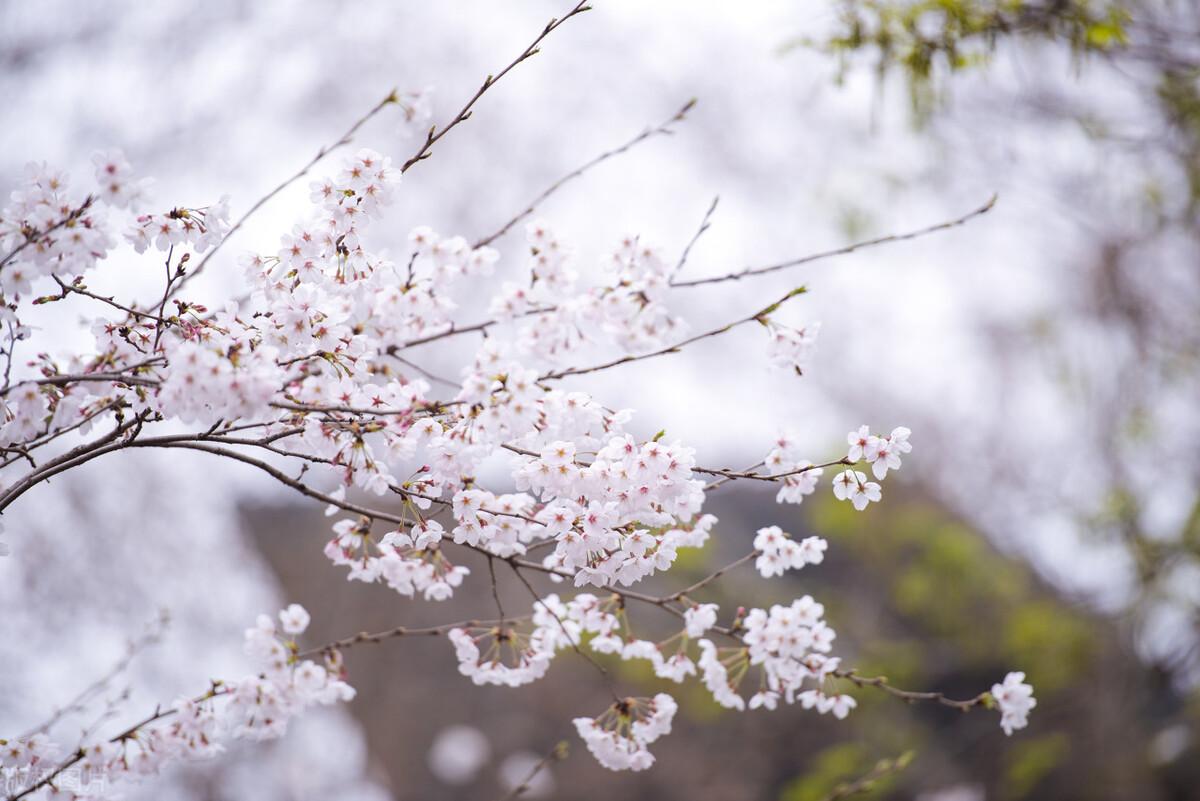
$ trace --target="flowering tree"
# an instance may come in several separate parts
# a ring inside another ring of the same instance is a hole
[[[632,410],[615,410],[571,386],[571,378],[680,352],[694,343],[752,323],[764,328],[765,363],[800,374],[816,342],[817,324],[795,327],[779,321],[777,312],[805,291],[799,287],[714,329],[692,333],[671,307],[676,292],[778,272],[805,262],[955,226],[990,209],[991,202],[955,221],[781,263],[686,281],[680,275],[716,204],[677,261],[639,237],[627,237],[604,257],[608,279],[589,287],[573,268],[573,250],[547,223],[530,220],[543,200],[589,168],[673,127],[692,106],[563,176],[499,229],[475,241],[416,228],[405,260],[393,264],[368,250],[367,231],[389,205],[404,173],[426,160],[496,81],[537,52],[543,39],[589,7],[581,1],[482,86],[446,124],[432,126],[427,94],[391,92],[303,168],[232,222],[228,198],[200,206],[157,206],[120,152],[97,153],[94,192],[73,194],[64,174],[36,164],[0,214],[0,294],[5,334],[0,512],[45,480],[111,452],[139,448],[188,449],[247,464],[322,504],[338,518],[325,554],[353,580],[384,583],[403,596],[434,602],[449,599],[470,574],[460,556],[471,550],[486,558],[495,607],[470,620],[352,635],[326,644],[300,645],[310,614],[295,603],[246,630],[249,675],[211,685],[154,712],[115,736],[59,745],[40,728],[0,740],[10,797],[95,797],[179,759],[216,756],[225,737],[261,739],[283,735],[289,720],[312,705],[342,703],[355,695],[344,654],[356,645],[419,634],[445,636],[453,646],[459,672],[477,684],[520,686],[541,678],[561,651],[572,650],[605,677],[612,697],[573,720],[579,736],[599,762],[612,770],[643,770],[654,764],[649,745],[670,731],[677,704],[669,693],[628,697],[593,653],[649,662],[657,676],[671,682],[700,681],[726,709],[771,710],[784,701],[844,719],[857,704],[847,689],[862,688],[962,709],[997,707],[1005,733],[1023,727],[1035,702],[1021,672],[968,699],[905,690],[841,664],[822,604],[808,595],[766,608],[723,610],[703,600],[706,586],[751,561],[764,580],[822,562],[828,543],[818,536],[795,540],[777,526],[761,528],[747,554],[689,585],[658,594],[637,588],[645,578],[670,572],[679,549],[701,547],[719,528],[704,506],[708,493],[735,480],[776,483],[779,503],[800,504],[831,470],[832,492],[859,511],[882,499],[881,483],[911,450],[909,429],[851,431],[846,452],[814,464],[784,435],[745,470],[705,467],[685,443],[635,433]],[[249,217],[283,189],[305,178],[329,153],[349,145],[367,121],[399,108],[404,131],[421,133],[416,152],[400,164],[367,148],[345,158],[339,172],[310,183],[313,213],[285,236],[277,253],[244,257],[246,291],[217,310],[186,295],[186,288]],[[94,348],[62,362],[44,354],[22,364],[16,353],[32,336],[21,317],[29,304],[90,303]],[[162,259],[164,287],[156,304],[125,302],[90,290],[85,278],[115,248],[119,226],[136,253]],[[496,270],[500,255],[490,245],[524,223],[529,259],[492,297],[487,320],[460,320],[454,296]],[[447,381],[419,367],[414,350],[461,337],[483,337],[458,381]],[[630,621],[641,614],[674,619],[674,633],[660,641],[636,638]],[[505,610],[498,587],[508,581],[528,592],[529,607]],[[479,477],[507,464],[506,481],[487,488]],[[356,497],[396,499],[384,509]],[[591,363],[586,355],[600,348],[610,354]]]

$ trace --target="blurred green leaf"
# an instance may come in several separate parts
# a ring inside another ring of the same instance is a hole
[[[1070,750],[1069,738],[1064,734],[1056,733],[1017,743],[1009,752],[1005,772],[1005,798],[1018,799],[1025,797],[1059,764],[1065,759]]]

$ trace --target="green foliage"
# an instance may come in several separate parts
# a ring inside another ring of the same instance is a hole
[[[876,761],[873,766],[864,746],[853,743],[845,743],[832,746],[818,753],[802,775],[797,777],[784,786],[779,796],[780,801],[826,801],[851,797],[864,798],[877,798],[885,795],[893,788],[895,775],[906,768],[914,756],[912,752],[907,752],[896,758]]]
[[[881,76],[895,69],[901,71],[907,79],[915,109],[925,114],[936,99],[938,70],[950,73],[986,64],[1000,39],[1016,35],[1066,43],[1077,53],[1108,51],[1127,44],[1127,25],[1130,17],[1126,2],[1118,0],[842,0],[839,31],[825,41],[800,40],[792,44],[815,47],[838,56],[844,67],[851,56],[869,52],[877,55],[876,67]]]
[[[1017,799],[1027,796],[1037,785],[1044,778],[1068,756],[1070,749],[1069,738],[1064,734],[1056,733],[1018,742],[1009,752],[1006,761],[1004,794],[1006,798]]]
[[[862,525],[862,517],[847,505],[828,501],[815,506],[814,526],[861,562],[874,582],[887,591],[895,611],[912,633],[911,639],[880,639],[866,643],[859,667],[878,670],[911,685],[921,685],[930,638],[947,642],[967,666],[989,667],[997,662],[1020,665],[1035,679],[1041,691],[1049,693],[1078,679],[1096,653],[1098,636],[1093,623],[1046,591],[1040,591],[1028,567],[997,554],[979,533],[928,506],[912,503],[893,508],[889,517],[876,517],[871,525]]]
[[[1182,547],[1194,555],[1200,557],[1200,498],[1194,504],[1187,521],[1184,525],[1181,538]]]
[[[1200,202],[1200,88],[1197,84],[1200,72],[1195,66],[1173,66],[1162,71],[1157,88],[1159,102],[1169,122],[1181,140],[1180,159],[1191,189],[1192,204],[1191,211],[1195,211]]]
[[[1019,604],[1004,625],[1003,644],[1014,665],[1027,666],[1030,672],[1037,676],[1039,693],[1047,694],[1072,685],[1086,669],[1096,649],[1092,630],[1085,620],[1064,610],[1061,605],[1047,600],[1034,600]]]
[[[920,642],[912,639],[891,639],[879,638],[863,644],[862,653],[856,661],[856,666],[861,673],[868,675],[887,675],[892,682],[899,686],[916,686],[922,679],[926,663],[927,651]],[[881,694],[864,694],[859,697],[860,704],[892,703],[891,699]]]

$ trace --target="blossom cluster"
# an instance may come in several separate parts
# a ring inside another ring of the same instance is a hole
[[[169,251],[176,246],[189,246],[193,252],[202,253],[222,241],[230,230],[228,196],[223,196],[218,203],[201,209],[189,208],[175,208],[164,213],[139,215],[124,236],[138,253],[143,253],[152,245],[159,250]]]
[[[676,527],[677,521],[693,519],[704,501],[703,482],[693,478],[694,451],[677,443],[639,442],[628,434],[610,439],[586,466],[575,461],[576,447],[572,442],[555,442],[521,466],[515,474],[518,486],[526,486],[546,504],[539,515],[558,544],[544,564],[574,574],[576,586],[621,584],[627,586],[672,566],[678,547],[694,540],[690,532]],[[589,498],[587,505],[579,503],[579,498]]]
[[[682,613],[683,629],[662,643],[629,636],[616,612],[622,611],[620,595],[603,598],[582,592],[566,602],[554,593],[536,601],[531,617],[471,629],[457,628],[448,631],[462,673],[478,684],[523,685],[544,677],[557,650],[586,644],[594,652],[618,656],[621,660],[642,659],[651,662],[656,676],[678,683],[697,675],[719,704],[730,709],[775,709],[780,699],[842,718],[857,704],[851,696],[840,693],[827,694],[822,688],[839,667],[839,659],[828,655],[836,634],[824,621],[824,607],[807,595],[789,605],[753,610],[740,617],[735,628],[719,630],[741,642],[721,649],[704,636],[717,627],[719,607],[713,603],[693,604]],[[653,739],[637,736],[638,727],[615,725],[629,716],[616,705],[605,718],[576,720],[576,724],[590,749],[605,766],[615,769],[642,769],[653,761],[645,746]],[[761,673],[761,688],[747,701],[736,689],[751,667]],[[670,731],[652,726],[653,738]],[[692,642],[699,651],[695,661],[688,651]]]
[[[1025,728],[1028,723],[1028,714],[1036,705],[1036,699],[1033,695],[1033,687],[1025,682],[1025,674],[1021,672],[1009,672],[1002,683],[994,684],[990,694],[1001,712],[1001,725],[1006,735],[1011,735],[1014,730]]]
[[[910,430],[905,427],[897,427],[887,436],[872,435],[865,425],[847,435],[849,447],[847,454],[838,464],[851,465],[833,478],[833,490],[837,500],[849,500],[856,510],[862,511],[872,502],[878,502],[882,498],[881,485],[868,480],[867,475],[853,467],[864,460],[870,465],[875,478],[883,480],[889,471],[901,467],[901,454],[911,453]],[[762,461],[782,484],[777,494],[777,502],[798,504],[814,492],[825,469],[799,456],[797,444],[791,436],[783,435],[777,439],[775,446]]]
[[[880,480],[885,478],[889,469],[898,469],[901,465],[900,454],[910,452],[911,444],[907,441],[911,431],[904,427],[897,427],[887,437],[880,437],[869,433],[869,428],[865,425],[846,436],[850,447],[846,458],[848,462],[855,463],[864,459],[871,464],[873,475]],[[871,502],[878,502],[881,498],[881,489],[878,483],[869,481],[863,472],[847,468],[834,479],[834,494],[840,500],[849,500],[856,509],[861,511]]]
[[[759,554],[756,559],[756,567],[764,578],[781,575],[788,569],[798,570],[809,564],[821,564],[829,543],[819,536],[810,536],[798,542],[785,533],[777,525],[758,529],[754,542],[755,551]]]
[[[81,275],[95,266],[115,244],[103,207],[97,203],[94,195],[81,197],[70,192],[68,175],[45,164],[27,164],[23,185],[11,193],[9,203],[0,210],[0,256],[5,260],[0,274],[0,294],[8,307],[20,296],[31,292],[33,281],[43,276],[56,275],[66,277]]]
[[[822,713],[832,710],[841,719],[856,704],[850,696],[824,694],[820,688],[840,664],[838,659],[828,656],[836,633],[823,621],[824,607],[805,595],[788,606],[775,605],[769,610],[753,609],[740,621],[741,645],[721,648],[708,639],[699,640],[701,655],[698,662],[703,683],[720,706],[738,710],[763,708],[775,710],[781,697],[789,704],[799,700],[806,709],[815,707]],[[736,691],[752,666],[760,673],[760,687],[748,701]],[[813,680],[813,688],[801,689],[805,680]]]
[[[809,596],[803,596],[787,606],[773,605],[770,610],[752,609],[743,622],[746,632],[742,639],[748,649],[747,657],[751,666],[761,666],[767,686],[751,699],[751,707],[760,705],[772,710],[781,695],[787,703],[793,703],[798,694],[806,709],[815,706],[822,713],[832,710],[840,719],[855,705],[853,697],[840,695],[829,698],[818,689],[801,690],[802,683],[808,678],[820,685],[841,664],[838,658],[828,656],[837,633],[823,621],[824,607]]]
[[[629,698],[616,702],[598,718],[579,717],[573,721],[579,735],[584,741],[589,751],[603,766],[612,770],[645,770],[653,765],[655,759],[647,747],[660,737],[670,732],[677,705],[672,697],[660,692],[651,699]]]
[[[625,236],[613,252],[600,261],[608,280],[593,287],[580,286],[580,276],[573,266],[573,249],[544,221],[536,221],[526,227],[526,239],[529,247],[528,278],[522,282],[506,282],[489,309],[498,319],[517,322],[515,339],[521,353],[539,360],[560,364],[590,342],[612,342],[630,352],[642,352],[658,348],[687,333],[684,321],[671,313],[664,301],[669,288],[670,266],[659,250],[636,236]]]
[[[802,375],[816,349],[821,323],[811,323],[803,327],[797,328],[784,325],[775,321],[770,321],[767,325],[770,335],[768,350],[768,357],[772,365],[778,368],[794,370],[798,375]]]
[[[282,736],[291,719],[313,705],[328,705],[353,699],[354,690],[340,678],[335,657],[324,665],[298,658],[295,638],[308,627],[309,615],[302,607],[294,603],[279,613],[279,623],[263,614],[245,634],[245,651],[257,671],[236,682],[214,681],[209,691],[198,697],[177,699],[169,708],[158,711],[150,720],[112,739],[90,739],[72,749],[76,757],[65,763],[56,761],[72,753],[41,732],[10,740],[0,740],[0,766],[17,788],[30,788],[42,782],[51,798],[77,799],[106,797],[124,784],[141,781],[174,762],[210,758],[224,752],[223,737],[260,740]],[[50,783],[66,766],[74,769],[71,783]]]
[[[470,571],[465,566],[454,564],[437,545],[444,534],[441,524],[433,520],[420,523],[407,532],[396,530],[387,532],[377,542],[371,532],[370,521],[346,519],[335,524],[333,528],[336,536],[326,545],[325,554],[335,565],[349,566],[348,579],[370,583],[380,580],[401,594],[412,598],[419,591],[426,600],[448,600]]]
[[[447,634],[455,648],[461,673],[478,685],[494,684],[515,687],[531,682],[542,677],[548,668],[554,652],[537,642],[522,641],[516,630],[497,627],[477,637],[462,629],[453,629]],[[484,636],[492,638],[491,648],[485,653],[481,653],[477,641]],[[514,664],[506,664],[501,657],[506,647],[512,651]]]

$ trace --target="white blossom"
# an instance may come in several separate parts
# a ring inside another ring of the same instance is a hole
[[[1006,735],[1011,735],[1015,730],[1025,728],[1028,722],[1028,714],[1038,704],[1033,694],[1033,687],[1025,682],[1025,674],[1021,672],[1009,672],[1003,682],[995,685],[991,688],[991,695],[1001,713],[1001,726]]]

